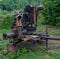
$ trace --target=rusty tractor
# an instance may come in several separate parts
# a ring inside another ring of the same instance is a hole
[[[40,34],[42,33],[36,34],[33,33],[36,31],[37,25],[37,20],[38,12],[39,10],[43,10],[43,6],[41,5],[37,7],[34,7],[30,5],[28,5],[24,8],[24,12],[17,15],[16,16],[16,17],[11,29],[13,31],[11,33],[7,34],[8,33],[3,33],[3,38],[4,40],[11,39],[13,40],[7,45],[7,47],[8,51],[14,53],[17,51],[18,51],[19,45],[18,47],[18,43],[20,45],[21,42],[22,44],[23,46],[24,44],[22,42],[32,42],[34,43],[32,44],[37,43],[41,42],[39,43],[46,42],[46,47],[48,47],[48,41],[49,39],[54,40],[60,40],[60,37],[52,37],[48,35],[48,29],[46,26],[46,34]]]

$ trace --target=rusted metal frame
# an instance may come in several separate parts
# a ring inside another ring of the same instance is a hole
[[[45,36],[42,36],[42,38],[46,38],[44,40],[46,39],[51,40],[60,40],[60,37],[51,37],[47,36],[49,37]]]
[[[25,35],[30,35],[41,36],[46,36],[46,34],[45,34],[39,33],[41,34],[27,34]],[[48,34],[47,36],[49,36]]]
[[[48,26],[46,24],[46,35],[48,38]],[[46,48],[48,48],[48,39],[46,37]]]

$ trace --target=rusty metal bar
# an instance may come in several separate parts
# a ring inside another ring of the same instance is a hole
[[[49,40],[60,40],[60,37],[57,37],[53,36],[55,37],[50,36],[46,37],[48,36],[43,36],[41,37]]]

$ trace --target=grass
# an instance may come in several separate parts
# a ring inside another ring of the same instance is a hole
[[[37,48],[32,50],[28,52],[27,53],[26,49],[21,49],[16,53],[18,54],[9,54],[6,56],[1,55],[3,54],[3,51],[1,49],[3,49],[4,50],[6,46],[9,42],[9,40],[3,40],[2,34],[5,32],[8,32],[6,33],[10,32],[10,29],[0,29],[0,55],[0,59],[21,59],[19,58],[24,59],[60,59],[60,52],[55,51],[57,52],[50,52],[46,51],[46,49],[42,46],[35,47]],[[56,35],[60,35],[60,28],[58,27],[53,26],[49,26],[48,30],[49,34]],[[45,29],[45,25],[41,25],[37,27],[37,31],[36,32],[38,33],[43,32],[44,34],[46,30]],[[50,45],[49,48],[50,49],[54,47],[55,46],[51,46],[55,44],[52,42],[48,44]],[[5,50],[5,52],[6,52],[6,51]]]
[[[48,34],[51,35],[58,35],[59,37],[60,33],[60,27],[52,26],[48,25]],[[42,33],[40,32],[45,33],[46,33],[46,25],[38,25],[37,30],[36,32],[38,33]]]

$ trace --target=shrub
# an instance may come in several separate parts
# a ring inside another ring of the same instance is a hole
[[[45,0],[47,1],[43,0],[42,2],[44,5],[44,11],[41,13],[43,13],[44,21],[45,24],[56,25],[60,25],[60,0],[56,1],[58,0]]]
[[[1,28],[10,28],[11,27],[14,20],[13,18],[13,14],[5,14],[7,15],[2,15],[2,17],[0,21],[1,21],[0,24]]]

